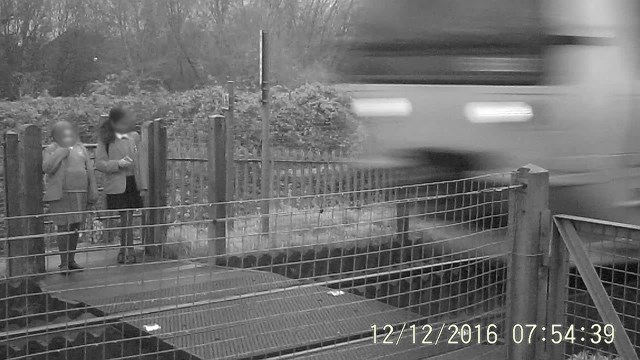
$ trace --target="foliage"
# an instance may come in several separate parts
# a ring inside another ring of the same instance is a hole
[[[106,77],[104,81],[94,81],[87,86],[88,93],[96,95],[110,95],[123,96],[133,94],[166,92],[166,89],[160,79],[148,77],[142,78],[128,71],[122,71],[117,74],[111,74]]]
[[[52,123],[61,120],[70,121],[78,126],[83,141],[90,143],[95,142],[95,132],[100,116],[108,112],[109,108],[116,105],[121,105],[133,110],[139,123],[158,118],[165,119],[170,140],[184,140],[203,139],[212,115],[222,113],[224,89],[220,86],[212,86],[182,92],[152,91],[141,89],[139,83],[129,84],[115,76],[104,82],[92,84],[93,93],[78,97],[52,97],[44,95],[37,98],[25,97],[21,101],[9,102],[0,102],[0,123],[3,131],[21,124],[36,124],[42,126],[46,134]],[[326,151],[333,150],[351,150],[358,140],[358,125],[348,108],[348,97],[333,87],[316,84],[307,84],[290,90],[275,86],[271,99],[271,137],[273,146],[294,149]],[[260,146],[261,128],[259,93],[236,89],[234,130],[236,146],[250,149]],[[121,90],[132,86],[136,93],[130,93],[131,89]]]
[[[255,80],[258,73],[259,45],[259,29],[269,31],[272,78],[289,86],[297,86],[307,81],[322,81],[326,79],[326,69],[335,61],[335,48],[330,45],[333,40],[345,33],[354,0],[129,0],[125,1],[103,0],[0,0],[0,98],[18,99],[25,95],[36,96],[46,89],[55,96],[67,96],[84,92],[86,85],[109,74],[125,71],[142,78],[150,77],[158,79],[170,90],[184,90],[207,84],[207,79]]]

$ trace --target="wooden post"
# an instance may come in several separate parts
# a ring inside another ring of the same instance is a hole
[[[163,125],[161,119],[144,122],[142,129],[142,141],[147,150],[148,162],[148,201],[145,207],[164,207],[167,203],[166,191],[167,147],[167,138],[166,129]],[[165,209],[154,209],[152,210],[145,210],[143,216],[145,227],[143,233],[143,242],[145,246],[145,254],[150,255],[156,255],[160,253],[161,245],[166,242],[166,229],[163,225],[165,222]],[[152,246],[156,244],[160,246]]]
[[[268,36],[267,32],[261,30],[260,55],[261,107],[262,133],[262,157],[261,190],[261,196],[263,200],[261,203],[261,213],[262,235],[269,237],[269,225],[270,202],[273,177],[272,174],[272,167],[270,143],[270,130],[269,93],[269,57]]]
[[[228,97],[225,115],[226,142],[227,182],[226,186],[227,188],[226,200],[230,201],[234,201],[234,180],[236,172],[235,171],[234,146],[234,134],[233,132],[235,104],[235,96],[234,81],[227,81],[227,93]],[[232,217],[234,216],[232,207],[227,207],[228,217]],[[227,224],[229,230],[233,230],[233,222],[231,219]]]
[[[207,146],[208,154],[208,197],[210,205],[209,213],[212,220],[208,230],[208,247],[210,260],[214,260],[215,258],[226,254],[226,219],[227,195],[226,186],[227,182],[226,145],[225,117],[220,115],[215,115],[210,122],[209,134]]]
[[[542,265],[541,242],[541,234],[542,217],[548,214],[549,182],[549,175],[547,171],[534,165],[528,165],[515,172],[512,176],[512,183],[524,186],[514,191],[515,198],[509,211],[513,213],[511,226],[513,230],[513,248],[508,270],[509,277],[508,306],[508,313],[506,325],[508,360],[535,360],[537,343],[541,341],[542,331],[537,332],[529,342],[529,329],[527,325],[537,324],[538,318],[538,288],[539,272]],[[518,342],[514,343],[514,337]]]
[[[4,159],[6,202],[6,213],[7,217],[33,215],[27,218],[8,220],[8,237],[35,235],[42,235],[44,231],[43,206],[42,198],[43,190],[42,149],[40,128],[34,125],[21,125],[17,133],[9,130],[5,135],[5,155]],[[31,238],[8,241],[7,247],[8,261],[8,273],[10,277],[39,274],[46,272],[45,259],[45,245],[43,236],[38,236]]]
[[[153,153],[155,149],[153,142],[153,133],[154,131],[152,121],[145,121],[142,126],[141,132],[142,144],[148,151],[148,184],[148,200],[146,206],[151,206],[153,190],[155,186],[154,182],[155,178],[155,168],[153,165]],[[149,227],[144,227],[142,231],[142,241],[145,249],[144,254],[153,255],[155,251],[151,247],[154,242],[153,228]],[[153,224],[153,217],[150,211],[143,211],[142,218],[145,225],[149,225]]]
[[[4,163],[5,185],[5,212],[7,217],[21,216],[21,203],[20,194],[21,180],[19,176],[11,176],[8,174],[20,174],[19,149],[19,141],[17,133],[10,130],[5,133],[4,146]],[[7,262],[8,266],[7,272],[9,277],[21,275],[21,259],[13,259],[14,256],[19,256],[23,249],[19,240],[10,240],[5,243],[8,260]],[[7,220],[7,237],[22,236],[21,232],[24,227],[21,219]]]
[[[168,146],[167,141],[167,131],[161,119],[154,119],[154,162],[156,170],[156,178],[154,182],[154,207],[165,207],[167,204],[167,150]],[[166,221],[166,209],[158,209],[154,211],[154,225],[161,225],[154,228],[154,238],[156,244],[164,244],[166,241],[166,235],[167,229],[164,225]]]

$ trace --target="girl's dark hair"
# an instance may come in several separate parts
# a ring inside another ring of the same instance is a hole
[[[116,137],[115,132],[113,128],[113,124],[118,122],[124,118],[126,114],[125,110],[119,107],[115,107],[110,110],[109,114],[108,119],[103,120],[99,127],[98,132],[98,138],[102,143],[106,145],[114,142]]]

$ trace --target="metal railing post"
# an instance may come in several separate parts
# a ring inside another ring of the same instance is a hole
[[[208,230],[208,248],[210,260],[215,260],[215,258],[226,254],[226,222],[227,192],[226,188],[227,184],[227,169],[225,117],[220,115],[215,115],[211,120],[209,129],[208,148],[208,197],[210,205],[209,213],[212,220]]]
[[[545,322],[544,322],[546,329],[551,329],[554,324],[562,325],[564,326],[566,310],[567,289],[569,278],[569,252],[561,236],[558,231],[557,227],[553,226],[553,232],[548,249],[548,272],[545,278],[547,285]],[[555,344],[551,341],[545,343],[545,351],[549,360],[559,360],[564,359],[565,343]]]
[[[539,273],[542,265],[541,238],[545,232],[541,230],[543,223],[549,223],[541,219],[548,214],[549,188],[549,176],[548,171],[534,165],[526,165],[512,174],[512,182],[523,187],[514,191],[513,207],[509,210],[513,213],[511,226],[513,230],[513,245],[508,272],[509,280],[507,328],[506,328],[508,359],[513,360],[536,360],[536,350],[542,331],[536,331],[533,336],[529,338],[530,328],[527,326],[536,325],[538,321],[539,295]]]
[[[235,120],[235,86],[233,81],[228,81],[227,84],[228,104],[225,113],[226,123],[225,121],[226,137],[226,151],[227,173],[227,201],[233,201],[235,192],[234,185],[235,175],[234,142],[234,136],[233,127]],[[229,206],[227,210],[229,217],[233,217],[233,207]],[[233,222],[231,219],[227,224],[227,225],[231,231],[233,228]]]
[[[167,161],[167,133],[161,119],[144,122],[142,129],[142,142],[147,151],[148,197],[145,207],[163,207],[167,205],[166,183]],[[165,209],[155,209],[153,210],[146,210],[142,217],[145,225],[149,225],[143,229],[143,242],[145,246],[145,253],[149,255],[157,255],[162,246],[166,241],[166,229],[162,226],[165,222]]]
[[[262,135],[261,139],[262,143],[261,152],[261,198],[263,199],[260,206],[261,212],[261,227],[263,236],[269,237],[270,227],[270,205],[273,182],[272,160],[271,156],[270,137],[270,118],[269,105],[270,101],[269,86],[269,67],[270,69],[269,54],[268,36],[267,32],[260,30],[260,67],[261,107]]]

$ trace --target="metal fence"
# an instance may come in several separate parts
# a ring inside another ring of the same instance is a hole
[[[393,170],[378,168],[360,169],[355,167],[356,161],[343,152],[312,152],[276,149],[272,150],[273,162],[272,196],[283,197],[326,194],[380,188],[392,183],[393,177],[397,175]],[[207,201],[207,155],[206,144],[196,143],[190,147],[174,146],[169,149],[167,172],[168,180],[168,203],[174,205],[199,203]],[[230,170],[229,198],[236,200],[252,200],[261,198],[261,190],[262,176],[261,172],[262,162],[259,150],[236,151]],[[370,201],[361,196],[351,200],[360,203]]]
[[[562,336],[566,338],[564,352],[568,356],[598,356],[621,359],[636,359],[640,348],[640,247],[637,242],[640,238],[640,227],[577,217],[560,215],[555,217],[555,222],[559,232],[556,237],[558,264],[558,284],[562,302],[559,311],[562,315]]]
[[[314,358],[415,358],[473,348],[477,343],[499,345],[505,341],[508,213],[514,189],[508,174],[407,187],[393,187],[271,199],[270,234],[261,233],[261,213],[249,211],[225,219],[226,237],[216,238],[209,209],[223,205],[251,209],[257,200],[236,201],[226,204],[193,204],[141,210],[132,228],[137,263],[117,264],[118,245],[80,243],[74,257],[84,271],[59,271],[60,254],[53,239],[71,240],[75,233],[51,229],[44,232],[2,239],[8,246],[22,246],[26,240],[45,243],[45,252],[6,259],[15,266],[26,261],[43,262],[46,271],[36,276],[6,274],[1,286],[0,357],[19,359],[107,359],[134,358],[177,359]],[[146,226],[143,220],[149,211],[163,211],[167,223]],[[104,231],[122,232],[123,228],[79,229],[83,239],[97,238]],[[167,239],[161,244],[143,245],[151,227]],[[467,357],[504,352],[501,346],[486,346]],[[5,225],[11,228],[33,216],[4,218]],[[46,214],[44,221],[59,221],[61,214]],[[353,206],[353,197],[363,197],[371,201]],[[87,211],[82,216],[96,215]]]
[[[328,358],[421,358],[445,354],[458,358],[561,359],[595,353],[637,359],[638,254],[634,243],[638,227],[563,216],[552,217],[548,209],[549,174],[532,164],[513,173],[410,186],[392,186],[401,175],[387,171],[354,169],[333,154],[280,154],[273,174],[274,198],[262,199],[258,156],[250,152],[229,156],[223,119],[217,117],[208,140],[208,150],[196,145],[182,152],[167,149],[161,121],[146,122],[142,137],[155,148],[149,155],[150,178],[149,207],[133,211],[133,225],[122,228],[123,213],[103,210],[69,214],[46,214],[41,203],[41,131],[33,125],[6,134],[5,145],[14,155],[4,164],[19,176],[6,178],[7,214],[0,223],[4,253],[0,291],[0,356],[19,359],[148,358],[161,359]],[[84,271],[57,269],[58,262],[70,258],[85,267]],[[119,239],[133,239],[121,257]],[[558,344],[551,339],[561,331]]]
[[[274,154],[274,177],[272,181],[273,195],[277,197],[288,197],[315,194],[350,193],[355,194],[347,200],[354,206],[377,201],[375,197],[365,198],[369,193],[353,191],[380,188],[392,182],[396,174],[391,169],[359,169],[354,167],[355,161],[342,152],[315,153],[302,151],[276,150]],[[206,143],[196,142],[187,147],[184,143],[179,142],[168,148],[166,189],[167,195],[167,205],[176,206],[206,203],[208,199],[208,164]],[[230,192],[228,198],[236,200],[251,200],[260,199],[261,179],[261,162],[259,150],[239,151],[234,157],[229,186]],[[117,225],[118,216],[97,211],[88,221],[86,225],[101,228],[109,228]],[[256,202],[249,202],[239,206],[235,206],[229,211],[243,213],[254,211],[260,204]],[[114,233],[106,230],[103,236],[93,237],[99,241],[112,242]],[[5,194],[3,190],[0,194],[0,215],[5,216]],[[96,144],[85,144],[92,158],[96,148]],[[102,173],[96,172],[97,180],[100,191],[103,178]],[[100,197],[100,202],[95,206],[99,209],[104,208],[104,197]],[[4,174],[0,172],[0,189],[4,189]],[[0,231],[4,234],[4,229],[0,223]],[[0,147],[0,160],[2,157],[2,147]],[[247,210],[247,206],[254,207]]]

